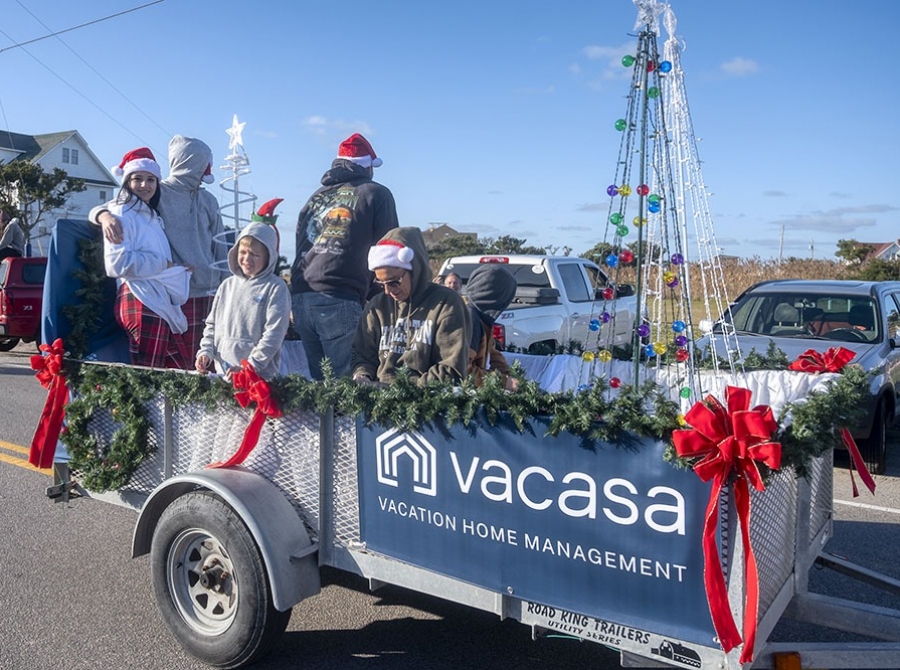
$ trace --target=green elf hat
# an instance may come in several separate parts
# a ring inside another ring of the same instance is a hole
[[[281,198],[275,198],[261,205],[256,213],[251,213],[251,221],[263,223],[275,226],[278,216],[274,211],[278,204],[279,204],[284,200]]]

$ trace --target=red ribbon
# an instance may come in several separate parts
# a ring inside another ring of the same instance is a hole
[[[831,347],[824,354],[812,349],[808,349],[789,365],[790,370],[815,373],[824,372],[838,372],[855,357],[854,351],[841,347]],[[859,493],[853,474],[854,468],[858,471],[863,482],[873,495],[876,485],[863,460],[856,442],[846,427],[840,429],[842,439],[850,455],[851,460],[849,469],[852,487],[853,497],[858,497]]]
[[[216,468],[240,465],[257,445],[261,430],[267,417],[277,418],[283,415],[271,395],[270,389],[267,382],[260,377],[248,361],[242,359],[241,363],[242,369],[233,373],[232,380],[237,402],[244,408],[255,402],[256,409],[250,422],[245,431],[241,444],[236,452],[230,458],[209,465],[208,468]]]
[[[65,413],[65,406],[68,401],[69,393],[63,368],[63,357],[65,352],[62,339],[57,338],[52,345],[42,344],[38,347],[43,354],[32,355],[30,360],[31,368],[36,371],[36,378],[49,392],[33,437],[29,453],[29,463],[39,468],[51,468]]]
[[[812,349],[807,350],[788,366],[789,370],[815,373],[820,372],[838,372],[855,357],[855,352],[843,347],[830,347],[824,354]]]
[[[757,627],[758,599],[758,577],[757,566],[750,539],[750,492],[748,482],[761,492],[765,489],[756,461],[761,461],[774,470],[780,469],[781,444],[770,439],[778,427],[770,407],[761,405],[750,409],[751,392],[747,389],[729,386],[725,393],[727,409],[713,396],[694,404],[685,416],[685,421],[693,428],[673,431],[673,439],[677,453],[682,457],[702,457],[694,466],[694,471],[704,482],[712,480],[713,484],[706,511],[703,535],[704,579],[713,624],[724,650],[728,652],[742,642],[730,608],[724,575],[716,541],[716,532],[720,495],[723,487],[731,481],[743,541],[746,594],[744,610],[744,645],[740,659],[741,663],[752,661]]]

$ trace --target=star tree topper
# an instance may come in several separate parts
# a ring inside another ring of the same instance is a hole
[[[236,113],[233,117],[233,123],[231,129],[225,129],[230,138],[229,145],[229,149],[232,150],[237,146],[243,147],[242,140],[242,133],[245,126],[246,122],[239,123]]]
[[[641,29],[645,26],[649,26],[650,31],[654,33],[659,34],[658,18],[666,8],[666,3],[656,0],[632,0],[638,10],[638,17],[635,24],[635,30]]]

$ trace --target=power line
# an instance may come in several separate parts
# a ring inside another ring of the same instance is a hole
[[[165,0],[153,0],[153,1],[140,6],[110,15],[68,28],[23,42],[19,43],[15,43],[10,46],[0,49],[0,53],[12,49],[17,48],[68,32],[97,23],[101,22],[129,13],[163,2]],[[3,34],[8,38],[10,37],[4,33]]]

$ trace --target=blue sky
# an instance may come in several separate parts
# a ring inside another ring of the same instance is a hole
[[[125,150],[147,144],[164,164],[168,139],[174,132],[199,137],[211,145],[218,165],[227,154],[232,115],[247,123],[242,139],[253,172],[240,183],[263,201],[279,196],[283,252],[292,259],[296,215],[333,159],[340,141],[354,131],[366,134],[385,163],[374,174],[395,193],[401,225],[442,223],[483,236],[512,235],[540,245],[569,246],[578,254],[604,238],[607,187],[615,173],[620,134],[612,126],[624,113],[631,74],[619,61],[634,49],[637,11],[631,0],[479,2],[460,0],[450,3],[345,0],[341,3],[210,0],[170,0],[19,48],[8,47],[135,7],[143,0],[42,1],[4,0],[0,45],[0,123],[6,131],[35,134],[77,129],[106,166],[117,164]],[[900,198],[896,184],[896,111],[900,108],[895,53],[886,40],[900,18],[900,2],[671,0],[684,46],[681,61],[718,243],[723,253],[776,259],[784,227],[783,256],[833,258],[838,238],[878,242],[900,237]],[[223,203],[229,198],[216,182],[210,189]]]

